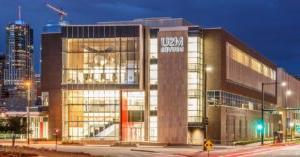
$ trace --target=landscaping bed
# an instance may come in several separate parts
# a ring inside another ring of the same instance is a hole
[[[89,154],[85,153],[79,153],[63,152],[52,150],[46,148],[42,148],[38,149],[27,147],[22,147],[16,146],[15,148],[11,147],[0,147],[0,157],[36,157],[40,156],[47,157],[72,157],[76,156],[77,157],[94,157]],[[97,156],[100,157],[102,156]]]

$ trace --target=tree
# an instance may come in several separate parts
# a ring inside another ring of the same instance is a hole
[[[15,142],[15,138],[16,134],[26,134],[27,130],[27,126],[26,119],[22,117],[10,117],[6,119],[0,119],[0,132],[5,133],[11,134],[12,136],[12,145],[14,148]]]
[[[1,118],[0,121],[0,133],[6,133],[7,131],[7,123],[6,119]]]

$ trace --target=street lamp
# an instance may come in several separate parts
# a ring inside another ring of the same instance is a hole
[[[29,146],[30,142],[30,138],[29,136],[30,128],[29,124],[30,126],[30,93],[31,81],[29,80],[25,82],[25,84],[27,88],[27,143]]]
[[[266,83],[262,82],[262,95],[261,110],[261,122],[262,120],[261,124],[262,122],[261,137],[261,145],[265,144],[264,143],[264,110],[265,112],[264,105],[264,86],[269,85],[278,85],[278,84],[283,87],[286,86],[287,83],[285,82],[279,82],[275,81],[277,82],[268,82]]]
[[[211,72],[213,69],[212,67],[207,65],[208,64],[204,64],[204,68],[203,72],[204,78],[204,98],[203,111],[203,115],[204,117],[202,122],[204,125],[204,143],[207,139],[207,127],[208,123],[207,110],[207,73]],[[204,150],[204,147],[203,148]]]
[[[288,96],[292,95],[292,91],[291,90],[287,90],[286,92],[286,96]]]
[[[289,127],[292,127],[290,128],[294,127],[294,123],[292,122],[290,122],[289,125]]]

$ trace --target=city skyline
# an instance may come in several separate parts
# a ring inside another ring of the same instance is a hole
[[[263,1],[257,0],[249,2],[245,2],[233,1],[227,2],[219,0],[211,2],[211,1],[167,1],[162,2],[156,1],[152,2],[144,1],[140,2],[132,1],[103,1],[93,0],[89,3],[85,3],[81,0],[75,1],[63,1],[53,0],[49,2],[63,8],[69,15],[66,19],[72,24],[78,24],[95,23],[101,21],[110,21],[125,20],[143,17],[160,17],[164,16],[177,17],[182,17],[203,27],[222,27],[234,34],[250,47],[257,50],[280,67],[282,67],[292,74],[299,75],[299,69],[300,63],[297,63],[298,46],[297,45],[297,32],[294,31],[300,24],[297,20],[299,2],[284,1]],[[10,23],[17,19],[17,7],[19,3],[22,7],[22,18],[35,30],[34,37],[34,65],[36,73],[40,73],[40,67],[39,63],[40,53],[40,35],[45,24],[58,22],[59,17],[45,6],[45,1],[24,0],[20,1],[0,1],[1,10],[6,14],[1,14],[0,29],[0,52],[5,52],[5,27]],[[81,4],[86,4],[83,8]],[[168,4],[173,4],[168,8]]]

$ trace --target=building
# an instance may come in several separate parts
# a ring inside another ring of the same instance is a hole
[[[261,121],[261,113],[262,83],[276,82],[276,72],[277,68],[274,64],[251,49],[229,33],[220,28],[204,29],[204,46],[205,64],[210,65],[214,69],[206,75],[208,79],[207,84],[208,117],[209,121],[208,133],[208,137],[219,143],[226,144],[231,144],[235,141],[242,140],[254,140],[260,137],[260,130],[255,127]],[[274,108],[276,104],[276,85],[265,87],[265,108]],[[265,121],[266,128],[265,133],[265,137],[272,137],[274,130],[272,118],[276,116],[266,112],[264,117],[268,117]]]
[[[300,115],[299,117],[300,110],[299,106],[300,102],[300,82],[296,77],[289,74],[283,69],[282,68],[278,68],[277,73],[277,78],[278,82],[285,82],[285,86],[278,86],[277,89],[277,95],[278,113],[279,113],[281,117],[278,121],[277,123],[279,123],[282,131],[283,131],[283,135],[284,133],[288,139],[292,136],[300,137],[300,132],[299,128],[300,124]]]
[[[14,22],[9,24],[6,28],[6,50],[5,54],[4,77],[4,85],[2,88],[4,101],[9,111],[26,111],[27,103],[27,87],[25,86],[25,82],[31,81],[30,94],[32,93],[33,89],[32,83],[33,71],[32,61],[33,49],[33,29],[26,23],[22,20],[21,15],[21,8],[19,5],[18,10],[18,19]],[[32,97],[31,99],[32,103],[33,101]]]
[[[5,60],[5,55],[1,54],[0,57],[0,89],[1,95],[0,93],[1,96],[1,100],[5,94],[3,93],[2,88],[4,84],[4,74]]]
[[[33,76],[33,29],[26,23],[22,20],[21,15],[21,8],[19,5],[19,14],[18,19],[14,22],[9,24],[6,28],[6,48],[4,70],[4,75],[2,91],[2,98],[3,98],[1,106],[6,111],[1,114],[8,117],[17,116],[22,116],[27,119],[27,110],[31,111],[30,112],[29,120],[31,132],[30,138],[48,138],[48,131],[47,116],[45,116],[42,107],[38,106],[35,106],[37,92],[36,87],[39,86],[39,80],[38,76],[36,82]],[[24,84],[29,82],[29,85]]]
[[[149,141],[165,143],[187,143],[187,141],[195,141],[199,139],[200,125],[202,118],[202,89],[201,85],[202,53],[201,49],[202,33],[199,26],[194,26],[182,19],[162,18],[158,19],[145,19],[123,22],[101,23],[93,25],[73,25],[63,26],[61,33],[46,33],[42,35],[42,76],[41,81],[43,94],[49,96],[49,132],[51,136],[56,128],[62,130],[62,139],[67,140],[90,140],[127,141]]]
[[[60,31],[54,32],[46,32],[42,34],[42,66],[41,81],[42,101],[44,106],[48,106],[49,128],[49,138],[53,138],[56,129],[60,130],[59,137],[66,141],[70,140],[84,142],[114,142],[118,141],[131,142],[153,142],[175,144],[199,144],[203,142],[204,130],[204,105],[205,87],[207,88],[208,137],[217,143],[228,144],[241,140],[257,140],[261,132],[256,126],[261,118],[261,83],[277,81],[277,66],[241,42],[229,33],[219,28],[202,28],[197,25],[192,24],[181,18],[165,18],[154,18],[138,19],[130,21],[102,22],[90,25],[68,25],[62,26]],[[265,112],[265,137],[271,137],[274,131],[282,130],[277,122],[282,116],[276,112]],[[272,86],[266,86],[264,94],[265,100],[265,109],[276,109],[283,105],[277,103],[278,99],[277,89],[280,88],[276,84]],[[204,68],[210,65],[213,69],[211,73],[206,72],[207,80],[207,86],[205,86]]]
[[[32,79],[33,69],[32,65],[33,43],[33,29],[31,29],[29,25],[19,18],[18,20],[17,20],[13,23],[9,24],[6,28],[6,64],[4,76],[4,84],[10,86],[18,88],[21,85],[27,80],[31,80]]]

